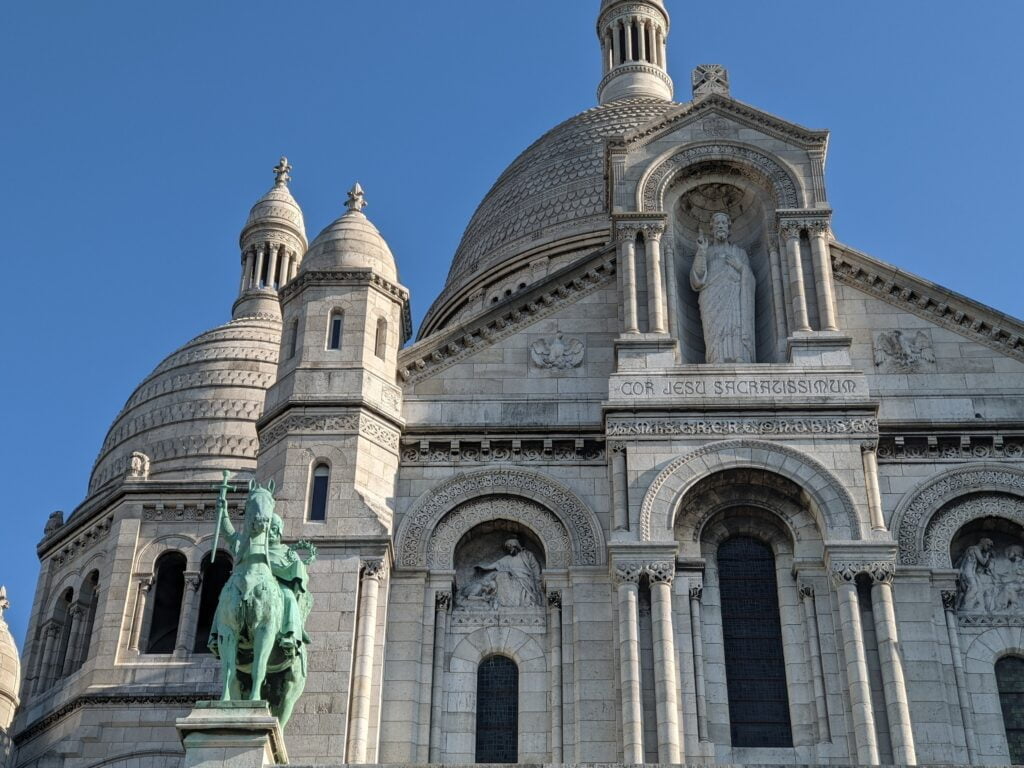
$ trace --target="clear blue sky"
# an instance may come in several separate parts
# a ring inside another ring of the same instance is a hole
[[[9,586],[12,632],[22,642],[38,570],[35,548],[49,511],[77,507],[105,431],[138,381],[179,344],[228,319],[239,280],[237,237],[250,205],[272,184],[271,168],[283,152],[294,162],[292,191],[304,208],[310,239],[340,213],[347,188],[358,178],[366,188],[370,215],[392,246],[418,322],[440,288],[464,227],[488,187],[516,154],[554,124],[593,105],[600,65],[594,25],[599,0],[400,0],[365,2],[30,1],[0,5],[0,145],[5,153],[0,205],[6,307],[2,401],[7,411],[0,440],[4,485],[0,580]],[[1021,143],[1024,3],[868,0],[816,3],[740,0],[726,4],[667,0],[674,20],[668,57],[679,99],[688,99],[691,67],[712,61],[729,67],[734,97],[809,127],[832,130],[827,177],[839,240],[1019,317],[1024,315],[1019,229],[1024,203]]]

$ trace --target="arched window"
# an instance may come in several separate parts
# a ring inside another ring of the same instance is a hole
[[[738,536],[727,540],[719,546],[717,558],[732,747],[792,747],[792,735],[782,641],[774,555],[767,545],[752,537]]]
[[[375,355],[382,360],[386,358],[388,324],[386,319],[382,318],[378,318],[376,327],[375,350]]]
[[[340,310],[333,310],[329,317],[327,345],[327,350],[340,350],[342,341],[343,319],[343,312]]]
[[[80,600],[83,608],[82,631],[80,637],[79,646],[76,650],[77,655],[74,664],[73,669],[80,668],[88,658],[98,605],[99,572],[94,570],[88,576],[82,588]]]
[[[1024,764],[1024,658],[1017,656],[1006,656],[998,660],[995,665],[996,678],[1011,764]]]
[[[62,675],[70,648],[72,625],[72,613],[75,608],[74,603],[74,589],[68,588],[62,595],[55,612],[55,618],[60,627],[55,657],[56,662],[53,667],[53,680],[59,679]]]
[[[184,593],[184,572],[186,568],[186,558],[181,552],[166,552],[157,561],[155,571],[155,583],[153,589],[153,603],[146,652],[154,654],[173,654],[178,633],[182,601]]]
[[[493,656],[484,660],[478,667],[477,680],[477,702],[475,763],[516,763],[518,759],[518,668],[514,661],[504,656]]]
[[[330,469],[326,463],[318,463],[314,468],[311,481],[309,514],[308,519],[312,521],[326,521],[327,500],[328,496]]]
[[[213,625],[214,616],[222,589],[230,576],[233,568],[232,558],[228,553],[220,550],[215,559],[211,563],[211,555],[207,554],[203,559],[201,566],[201,589],[199,611],[193,653],[209,653],[208,642]]]
[[[287,353],[287,359],[293,359],[297,351],[298,337],[298,319],[293,319],[290,324],[289,329]]]

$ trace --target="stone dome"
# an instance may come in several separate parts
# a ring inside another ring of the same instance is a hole
[[[298,236],[304,246],[307,242],[303,215],[301,209],[284,182],[279,182],[258,200],[251,209],[240,235],[240,243],[245,246],[247,237],[257,230],[286,228]]]
[[[3,615],[5,610],[9,607],[5,587],[0,586],[0,732],[6,733],[10,726],[18,705],[18,694],[20,687],[20,677],[21,673],[19,652]]]
[[[138,386],[110,428],[93,469],[89,485],[89,494],[119,481],[220,479],[220,470],[242,471],[255,469],[258,449],[256,422],[262,412],[266,392],[276,377],[281,331],[280,320],[256,314],[235,320],[202,334],[170,355]]]
[[[351,268],[371,268],[387,280],[397,282],[397,270],[394,257],[388,245],[377,229],[358,208],[351,208],[317,236],[307,251],[299,271],[305,272]]]
[[[444,290],[436,305],[478,273],[489,269],[530,248],[569,237],[608,229],[610,225],[605,179],[605,140],[626,133],[677,108],[678,104],[660,99],[644,98],[617,101],[590,109],[558,125],[525,150],[501,175],[478,207],[465,231],[454,258]]]

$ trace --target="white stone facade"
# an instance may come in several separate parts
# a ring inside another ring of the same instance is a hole
[[[218,692],[219,665],[202,647],[219,470],[275,483],[287,540],[313,542],[310,680],[284,735],[292,763],[473,763],[480,745],[479,669],[489,658],[506,657],[517,667],[515,760],[522,763],[881,764],[1007,764],[1024,718],[1024,682],[1005,670],[1024,654],[1024,324],[835,241],[823,171],[828,133],[801,128],[731,98],[725,69],[709,64],[694,72],[692,101],[673,104],[665,67],[669,18],[656,0],[603,0],[597,30],[606,61],[599,106],[560,125],[526,151],[497,182],[467,227],[447,282],[410,345],[409,297],[387,244],[363,213],[363,189],[354,187],[346,211],[309,245],[282,159],[275,186],[254,207],[240,242],[242,279],[233,321],[175,352],[135,391],[104,443],[86,498],[70,517],[47,522],[13,739],[16,766],[183,766],[175,720]],[[724,269],[748,266],[753,335],[744,361],[707,363],[705,323],[721,323],[690,283],[696,256],[717,212],[729,214],[729,236],[706,254]],[[753,628],[778,683],[770,728],[745,716],[739,674],[745,630]],[[753,545],[765,569],[745,587],[729,546]],[[312,497],[318,468],[329,472],[321,516]],[[736,620],[743,593],[761,622]]]

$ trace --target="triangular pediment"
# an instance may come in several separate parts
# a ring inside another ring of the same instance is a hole
[[[709,138],[725,138],[742,128],[749,128],[799,148],[824,152],[828,142],[829,131],[811,130],[721,94],[713,93],[683,104],[661,117],[624,134],[620,143],[627,151],[637,149],[667,136],[681,128],[700,123]]]

